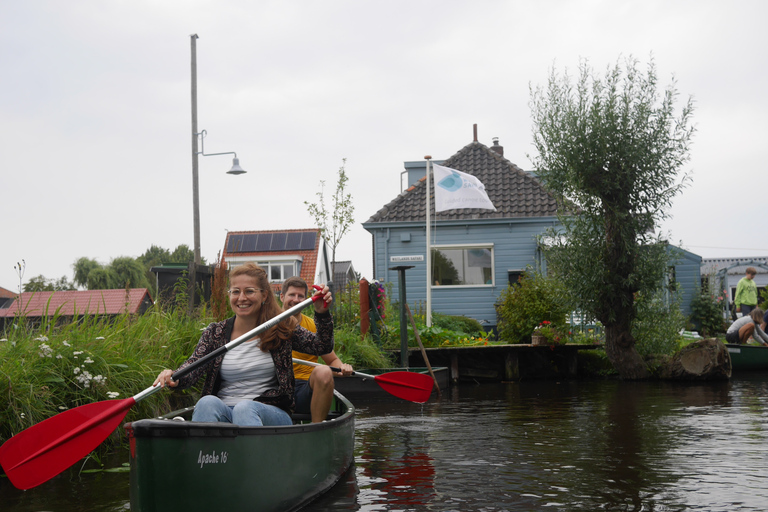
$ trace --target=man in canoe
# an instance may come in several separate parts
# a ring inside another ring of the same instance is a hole
[[[311,366],[294,363],[296,413],[311,414],[312,422],[320,422],[326,419],[332,403],[334,387],[334,379],[333,372],[329,367],[341,368],[341,376],[350,376],[354,371],[351,365],[343,363],[335,353],[332,351],[320,356],[328,366]],[[283,309],[287,310],[305,300],[308,288],[307,283],[297,275],[286,280],[283,284],[280,298],[283,303]],[[300,326],[312,332],[316,331],[315,321],[300,312],[295,316]],[[314,362],[318,362],[318,356],[294,351],[293,358]]]
[[[322,299],[314,302],[317,334],[301,327],[293,316],[264,331],[260,336],[244,342],[225,352],[223,356],[214,358],[175,381],[171,378],[175,371],[164,369],[153,384],[181,389],[189,388],[205,375],[201,398],[195,406],[192,421],[211,422],[226,422],[244,426],[277,425],[291,425],[294,408],[294,386],[292,352],[294,348],[313,354],[327,354],[333,351],[333,322],[329,307],[332,297],[328,286],[323,286],[321,291]],[[251,262],[232,268],[229,274],[229,301],[235,316],[227,320],[210,324],[203,332],[192,356],[178,368],[184,368],[233,340],[241,337],[280,314],[281,310],[264,269]]]

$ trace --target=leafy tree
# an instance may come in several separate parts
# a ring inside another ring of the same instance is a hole
[[[170,255],[170,259],[162,262],[165,263],[188,263],[194,260],[194,251],[185,244],[179,244]],[[201,262],[204,266],[206,263],[204,257]]]
[[[119,288],[119,279],[112,269],[101,267],[92,270],[88,273],[87,280],[87,289],[89,290],[112,289]]]
[[[75,290],[74,283],[69,282],[66,276],[63,276],[59,279],[47,279],[42,274],[30,279],[23,287],[24,292],[58,291]]]
[[[102,265],[95,260],[85,257],[81,257],[73,264],[74,274],[74,281],[75,285],[88,288],[88,277],[91,271],[97,269],[101,269]]]
[[[570,289],[581,310],[594,316],[605,326],[607,356],[622,378],[646,378],[648,370],[636,348],[631,326],[637,314],[635,296],[639,292],[649,296],[661,285],[666,260],[665,245],[654,229],[689,178],[678,179],[679,168],[689,159],[689,147],[694,130],[690,123],[693,110],[692,100],[688,99],[679,116],[675,118],[674,105],[678,95],[673,82],[659,97],[655,65],[651,59],[646,73],[639,72],[637,59],[629,57],[623,69],[619,64],[608,68],[604,77],[596,76],[586,62],[582,62],[578,78],[573,86],[567,73],[561,76],[552,69],[547,87],[531,90],[534,142],[539,155],[533,163],[542,182],[560,202],[562,232],[550,232],[553,246],[547,251],[548,262],[557,275]]]
[[[343,159],[343,164],[339,169],[337,187],[332,199],[331,212],[326,209],[324,193],[325,181],[320,181],[321,189],[317,194],[320,202],[314,203],[304,202],[313,218],[323,237],[331,245],[332,263],[336,263],[336,249],[342,238],[348,231],[354,223],[354,207],[351,194],[346,192],[346,186],[348,179],[345,170],[346,159]]]
[[[145,270],[142,264],[136,259],[129,257],[119,257],[112,260],[109,266],[115,277],[115,288],[146,288],[149,284],[145,274]]]

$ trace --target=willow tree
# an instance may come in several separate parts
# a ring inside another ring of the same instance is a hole
[[[574,84],[568,73],[558,74],[553,67],[546,87],[531,88],[534,143],[538,153],[533,163],[543,184],[559,200],[562,229],[548,238],[547,259],[550,267],[569,289],[578,308],[600,321],[605,328],[607,356],[622,378],[636,379],[648,376],[647,368],[636,349],[631,327],[636,315],[636,293],[650,293],[662,286],[667,262],[665,242],[657,231],[660,221],[666,218],[672,201],[689,179],[680,169],[689,160],[689,148],[694,129],[691,123],[694,102],[689,98],[680,111],[674,111],[678,95],[674,81],[661,92],[657,88],[656,69],[652,59],[644,73],[638,69],[638,60],[629,57],[623,67],[618,63],[600,77],[583,61]]]

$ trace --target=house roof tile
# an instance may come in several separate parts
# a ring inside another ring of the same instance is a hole
[[[56,314],[63,316],[71,316],[89,314],[104,314],[111,315],[138,312],[145,299],[151,301],[147,288],[135,289],[92,290],[82,291],[32,292],[23,292],[20,297],[7,309],[0,309],[0,317],[14,317],[22,313],[28,317],[52,316]]]
[[[430,190],[431,211],[437,220],[453,220],[552,217],[557,215],[557,206],[555,198],[547,192],[536,178],[480,142],[474,141],[449,158],[441,165],[473,175],[482,182],[489,197],[498,211],[475,209],[457,209],[434,213],[434,183]],[[374,214],[366,223],[399,222],[423,222],[426,216],[425,198],[426,178],[424,177]]]

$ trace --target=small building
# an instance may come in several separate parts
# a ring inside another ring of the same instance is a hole
[[[699,292],[701,283],[701,273],[702,257],[679,247],[670,245],[668,248],[669,259],[667,276],[666,280],[668,297],[666,302],[669,302],[670,296],[671,284],[676,283],[679,291],[680,307],[683,314],[687,317],[692,314],[691,303]]]
[[[18,296],[18,294],[4,288],[0,287],[0,309],[9,307]]]
[[[333,263],[333,284],[335,290],[345,290],[347,286],[358,281],[358,276],[351,261],[338,261]]]
[[[0,317],[4,324],[13,319],[22,316],[31,322],[37,323],[44,317],[55,317],[62,322],[69,322],[75,317],[90,315],[113,316],[125,314],[143,314],[153,303],[147,288],[137,288],[135,289],[114,289],[108,290],[24,292],[7,308],[0,309]]]
[[[319,229],[293,229],[287,230],[247,231],[231,232],[227,234],[222,259],[231,267],[250,262],[255,263],[266,270],[274,291],[279,294],[283,282],[290,277],[299,276],[310,285],[330,282],[331,270],[328,244],[322,237]]]
[[[701,272],[702,288],[709,289],[714,293],[720,293],[720,286],[728,291],[729,303],[734,301],[738,281],[746,275],[746,268],[751,267],[756,269],[757,273],[753,279],[758,289],[758,298],[768,286],[768,257],[733,257],[731,258],[706,258],[701,261]]]

